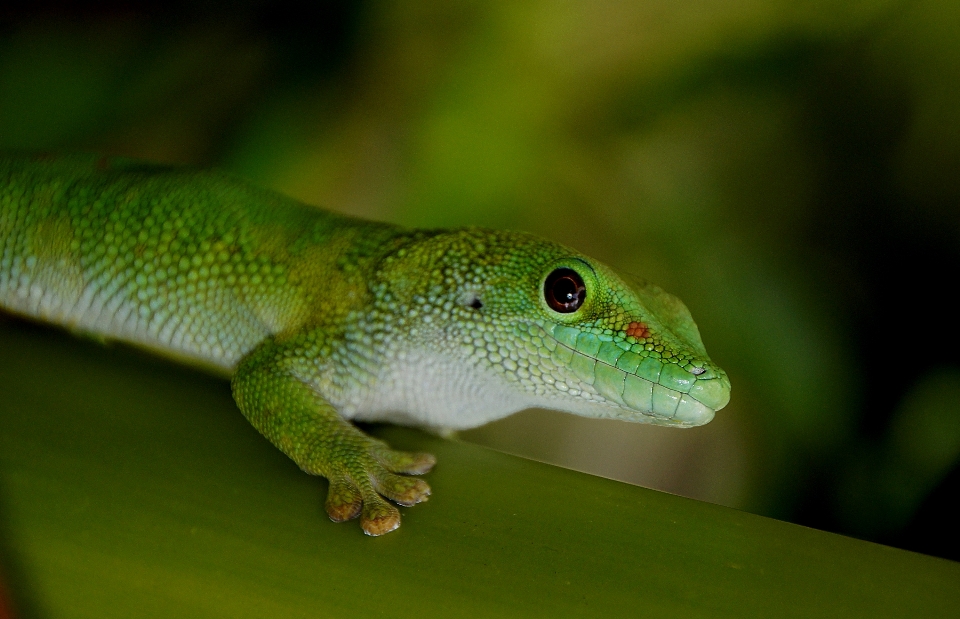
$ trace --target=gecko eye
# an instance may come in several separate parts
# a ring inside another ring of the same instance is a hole
[[[559,313],[571,313],[580,308],[586,298],[586,290],[583,280],[577,272],[568,268],[559,268],[550,273],[547,277],[544,284],[544,297],[550,308]]]

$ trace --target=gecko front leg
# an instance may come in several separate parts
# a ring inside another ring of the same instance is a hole
[[[269,440],[309,474],[326,477],[330,482],[326,505],[327,514],[335,523],[359,517],[365,534],[376,536],[392,531],[400,525],[400,512],[383,497],[406,507],[428,500],[430,486],[421,479],[403,476],[424,474],[436,463],[431,454],[395,451],[382,441],[369,437],[339,415],[336,409],[312,387],[297,377],[296,367],[301,357],[297,355],[298,342],[279,343],[271,339],[263,343],[241,361],[231,381],[234,398],[245,417]]]

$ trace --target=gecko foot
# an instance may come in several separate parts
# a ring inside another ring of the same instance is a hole
[[[341,473],[330,477],[330,485],[326,502],[326,510],[331,520],[341,522],[361,516],[361,525],[366,535],[377,536],[395,530],[400,524],[400,514],[396,507],[382,497],[404,506],[411,506],[427,500],[430,493],[430,486],[423,480],[398,474],[424,474],[436,463],[432,454],[395,451],[376,440],[370,447],[367,457],[347,464]]]

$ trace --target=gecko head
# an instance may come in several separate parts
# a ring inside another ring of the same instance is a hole
[[[433,273],[429,288],[447,296],[446,305],[454,307],[442,327],[457,340],[461,354],[502,374],[528,405],[556,409],[591,417],[606,417],[685,428],[705,424],[729,401],[730,384],[726,374],[709,359],[689,310],[679,299],[646,282],[629,282],[608,267],[564,246],[526,234],[472,228],[441,233],[425,242],[418,254],[431,257],[420,265],[420,273]],[[429,301],[435,308],[443,299]]]
[[[600,406],[583,407],[583,413],[662,425],[689,427],[706,424],[729,402],[730,384],[725,372],[709,359],[690,311],[678,298],[647,282],[629,283],[610,268],[585,256],[568,253],[545,263],[540,269],[538,278],[528,284],[539,288],[541,338],[567,382],[563,386],[599,402]]]

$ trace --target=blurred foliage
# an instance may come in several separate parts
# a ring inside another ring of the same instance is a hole
[[[11,4],[0,10],[0,148],[103,151],[159,161],[219,166],[307,201],[349,213],[411,225],[450,226],[473,224],[529,230],[565,243],[676,293],[691,307],[711,356],[731,374],[733,403],[707,427],[685,433],[532,411],[466,434],[465,438],[540,459],[820,527],[960,559],[956,543],[922,534],[955,519],[958,512],[933,498],[957,493],[959,391],[950,279],[960,266],[960,80],[960,5],[942,2],[745,0],[740,2],[454,2],[270,3],[248,0],[240,3],[104,4]]]

